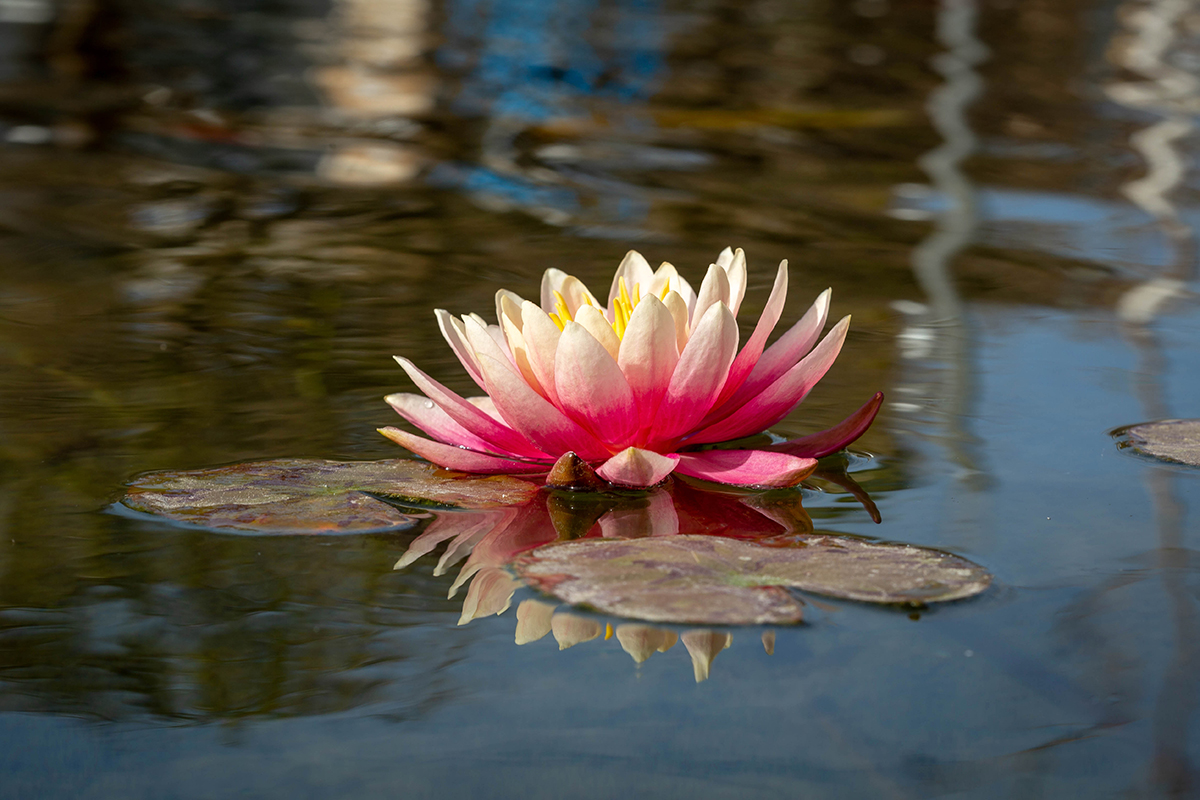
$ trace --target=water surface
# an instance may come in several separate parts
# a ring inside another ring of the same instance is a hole
[[[1200,416],[1200,313],[1195,302],[1197,37],[1194,8],[1163,2],[595,2],[111,2],[64,7],[0,1],[0,233],[5,240],[0,305],[0,798],[393,797],[1190,797],[1197,789],[1198,614],[1193,546],[1200,473],[1119,453],[1108,431],[1148,419]],[[803,434],[834,423],[881,388],[889,402],[848,463],[883,515],[880,525],[842,487],[815,479],[803,496],[816,530],[943,548],[987,566],[997,581],[980,599],[915,612],[836,601],[811,603],[799,628],[721,630],[705,634],[716,655],[701,678],[684,643],[635,664],[614,635],[560,649],[553,635],[516,646],[516,607],[459,625],[465,592],[447,599],[457,568],[435,575],[441,549],[400,571],[391,568],[420,530],[352,537],[229,537],[108,512],[137,473],[279,457],[374,459],[399,455],[374,429],[396,421],[381,396],[412,389],[389,356],[403,353],[457,391],[469,384],[434,325],[433,308],[490,315],[498,286],[534,296],[542,269],[556,265],[600,287],[630,246],[695,278],[724,245],[743,246],[752,266],[744,319],[755,319],[782,257],[792,265],[787,324],[829,285],[835,314],[855,317],[838,364],[778,433]]]

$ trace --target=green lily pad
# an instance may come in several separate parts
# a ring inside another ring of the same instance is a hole
[[[1196,467],[1200,467],[1200,419],[1171,419],[1134,425],[1114,431],[1114,435],[1118,437],[1121,446],[1130,448],[1141,454],[1155,458]]]
[[[511,565],[519,577],[530,585],[565,602],[590,607],[609,614],[657,622],[718,624],[792,624],[802,620],[801,604],[782,587],[792,587],[824,595],[873,603],[920,605],[969,597],[988,588],[992,576],[979,565],[945,552],[897,544],[876,543],[858,539],[816,535],[778,547],[718,537],[683,535],[622,540],[587,539],[549,544],[517,558]]]
[[[126,507],[180,522],[223,531],[287,534],[326,534],[359,533],[405,529],[428,515],[418,510],[422,507],[445,509],[482,509],[506,507],[528,502],[538,490],[532,483],[505,476],[466,476],[420,462],[405,459],[365,462],[344,462],[309,459],[281,459],[190,471],[168,471],[145,474],[134,480],[122,502]],[[417,508],[399,509],[392,502]]]

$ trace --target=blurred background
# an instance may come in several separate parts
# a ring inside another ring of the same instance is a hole
[[[1200,416],[1200,318],[1196,306],[1196,115],[1200,108],[1200,6],[1181,0],[0,0],[0,797],[640,796],[1195,796],[1200,625],[1193,555],[1198,473],[1120,455],[1107,432],[1146,419]],[[830,426],[882,388],[889,402],[845,463],[881,509],[879,526],[842,486],[814,480],[803,499],[818,529],[945,548],[989,567],[998,583],[985,598],[924,614],[827,603],[764,649],[760,630],[737,632],[701,686],[682,647],[638,664],[605,638],[559,653],[549,640],[513,646],[513,612],[458,626],[462,604],[429,558],[400,573],[390,569],[416,532],[360,537],[268,538],[220,536],[110,513],[126,482],[139,473],[276,457],[387,458],[404,455],[374,430],[395,420],[381,396],[412,389],[390,356],[401,353],[459,392],[470,384],[436,330],[433,308],[490,316],[497,287],[535,298],[542,270],[557,266],[601,288],[628,248],[676,265],[694,283],[723,246],[744,247],[751,271],[742,330],[757,318],[780,258],[792,265],[786,325],[831,285],[834,317],[855,316],[841,359],[779,433],[795,436]]]

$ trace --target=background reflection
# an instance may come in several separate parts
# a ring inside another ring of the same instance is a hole
[[[1195,522],[1197,473],[1122,457],[1105,432],[1158,415],[1200,416],[1200,319],[1195,301],[1197,14],[1194,2],[852,0],[846,3],[445,0],[90,0],[0,0],[0,766],[0,794],[20,797],[303,796],[310,788],[327,796],[541,796],[1106,796],[1187,797],[1195,788]],[[875,514],[843,480],[816,478],[803,497],[813,528],[948,549],[989,567],[998,585],[980,600],[915,615],[825,602],[798,628],[695,633],[543,608],[539,597],[509,596],[496,560],[484,560],[491,522],[397,571],[391,566],[437,530],[352,538],[220,537],[102,513],[133,474],[277,457],[386,458],[397,454],[373,429],[396,421],[379,398],[409,388],[388,356],[408,352],[455,391],[469,387],[433,323],[432,308],[487,312],[498,285],[533,295],[544,267],[562,266],[596,283],[633,247],[695,275],[727,244],[745,248],[752,272],[743,318],[756,319],[775,264],[788,257],[798,297],[833,287],[834,312],[855,318],[839,364],[778,432],[792,437],[829,426],[879,388],[894,402],[843,464],[875,503]],[[446,598],[473,557],[475,581]],[[594,640],[560,651],[551,644],[599,631]]]

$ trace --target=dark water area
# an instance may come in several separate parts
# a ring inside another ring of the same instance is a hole
[[[1195,556],[1200,472],[1121,453],[1108,432],[1144,420],[1200,416],[1200,323],[1196,276],[1200,7],[1183,0],[889,0],[677,3],[660,0],[77,0],[0,1],[0,798],[421,797],[1191,797],[1200,795],[1200,614]],[[996,581],[980,598],[916,611],[809,597],[799,627],[641,628],[619,619],[563,610],[520,588],[502,614],[456,582],[464,555],[438,547],[399,571],[392,568],[424,528],[355,536],[230,536],[111,511],[128,481],[149,470],[192,469],[262,458],[388,459],[404,453],[374,431],[398,420],[381,397],[413,388],[390,356],[403,354],[458,392],[470,383],[438,332],[433,308],[491,316],[498,287],[535,297],[542,270],[557,266],[602,289],[630,247],[694,280],[725,245],[745,248],[751,269],[742,330],[760,313],[780,258],[792,265],[786,325],[831,286],[834,318],[854,314],[848,342],[833,369],[776,433],[798,436],[830,426],[881,389],[888,402],[844,463],[878,508],[881,523],[842,485],[816,476],[801,495],[814,530],[941,548],[986,566]],[[529,641],[534,617],[553,629]]]

